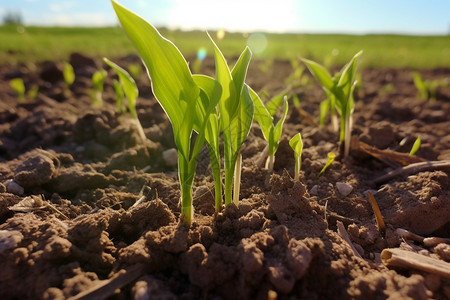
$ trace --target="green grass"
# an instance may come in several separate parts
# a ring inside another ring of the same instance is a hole
[[[288,59],[301,56],[322,63],[328,58],[333,64],[342,65],[359,50],[363,50],[364,54],[361,58],[361,65],[365,67],[396,67],[423,68],[450,67],[450,36],[415,36],[393,35],[348,35],[326,34],[266,34],[268,45],[262,54],[254,53],[254,58],[275,58]],[[0,64],[9,63],[15,64],[29,61],[34,62],[48,59],[57,60],[67,60],[71,52],[81,52],[89,55],[115,57],[136,52],[132,44],[119,27],[95,28],[28,27],[20,34],[15,26],[0,26]],[[178,30],[170,31],[162,29],[162,34],[175,43],[186,56],[193,56],[200,47],[208,48],[208,56],[212,56],[212,51],[206,34],[200,31],[184,32]],[[227,33],[224,40],[217,42],[226,57],[237,57],[246,44],[246,37],[240,33]],[[334,49],[336,56],[331,55]],[[215,38],[215,34],[211,31],[211,35]]]

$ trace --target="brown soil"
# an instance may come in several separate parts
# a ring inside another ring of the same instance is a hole
[[[385,247],[406,249],[450,263],[450,245],[443,243],[431,246],[401,238],[396,232],[399,227],[424,236],[450,237],[450,182],[448,169],[430,170],[391,179],[376,186],[374,179],[392,170],[393,166],[355,150],[345,159],[340,156],[321,177],[316,176],[326,162],[328,152],[339,153],[338,136],[330,126],[318,127],[318,107],[325,94],[311,78],[309,85],[294,89],[301,102],[300,111],[291,104],[272,174],[255,164],[265,146],[261,132],[255,124],[241,151],[244,158],[239,208],[231,204],[218,214],[214,214],[213,186],[207,152],[201,152],[194,189],[195,220],[190,228],[180,223],[178,202],[180,193],[175,168],[163,160],[163,152],[174,147],[170,124],[152,95],[148,78],[143,74],[139,80],[138,114],[148,140],[142,143],[129,115],[116,114],[112,84],[113,72],[109,70],[102,108],[92,109],[89,93],[91,74],[102,65],[101,60],[73,54],[70,61],[75,68],[76,80],[70,90],[64,88],[60,62],[47,62],[20,67],[0,66],[0,299],[61,299],[88,294],[85,299],[111,298],[116,299],[371,299],[450,299],[450,282],[448,278],[409,268],[390,269],[381,263],[380,254]],[[420,133],[423,142],[416,156],[430,161],[450,160],[450,87],[440,89],[435,102],[418,100],[410,69],[363,69],[362,86],[357,92],[353,136],[375,148],[407,153]],[[270,97],[286,88],[285,79],[293,72],[288,61],[276,61],[266,74],[260,70],[258,62],[251,62],[247,83],[258,91],[265,90]],[[300,182],[293,182],[294,158],[287,140],[300,131],[305,145]],[[36,99],[20,103],[7,82],[14,77],[23,77],[27,88],[38,85],[40,92]],[[373,192],[386,224],[385,234],[379,234],[367,191]],[[358,258],[337,232],[336,221],[342,221],[354,246],[363,258]],[[426,79],[450,77],[450,69],[421,70]],[[338,181],[354,188],[344,197],[335,187]],[[203,73],[214,75],[214,65],[211,59],[203,64]],[[122,65],[139,62],[135,56],[129,56],[118,61]]]

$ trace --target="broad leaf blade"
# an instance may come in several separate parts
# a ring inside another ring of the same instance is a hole
[[[264,137],[268,142],[269,138],[271,129],[273,126],[273,118],[268,111],[264,105],[262,101],[254,90],[249,87],[248,87],[250,94],[254,104],[255,110],[254,116],[255,120],[259,123]]]
[[[230,125],[231,138],[232,144],[232,151],[236,154],[247,137],[253,120],[255,110],[255,106],[249,91],[248,87],[244,84],[242,91],[237,112]]]
[[[271,116],[274,116],[278,110],[278,109],[284,101],[284,97],[286,96],[287,92],[287,90],[283,90],[282,92],[276,95],[268,101],[265,105],[266,109],[267,109]]]
[[[313,61],[306,59],[302,59],[302,60],[307,66],[310,71],[319,82],[325,89],[331,90],[334,86],[332,78],[330,74],[326,68],[319,64]]]
[[[183,120],[191,109],[195,107],[199,94],[199,90],[194,82],[186,61],[178,49],[173,43],[161,36],[159,32],[150,24],[140,17],[136,15],[113,0],[112,2],[114,9],[122,26],[131,40],[135,45],[145,64],[152,82],[152,89],[155,96],[167,114],[174,128],[175,134],[182,126],[186,128],[188,132],[192,126],[192,122],[183,124]],[[181,144],[186,145],[186,140]]]
[[[284,98],[284,111],[282,116],[275,126],[273,132],[273,143],[272,145],[269,141],[269,153],[270,155],[274,155],[278,148],[280,138],[281,138],[282,131],[285,120],[287,115],[288,109],[288,103],[286,95]]]

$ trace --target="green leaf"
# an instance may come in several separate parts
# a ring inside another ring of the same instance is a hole
[[[418,136],[413,145],[409,154],[411,156],[415,155],[419,149],[421,144],[421,135],[418,135]]]
[[[11,80],[10,81],[10,85],[13,90],[17,93],[20,102],[24,100],[25,92],[25,86],[22,78],[15,78]]]
[[[317,178],[321,176],[331,164],[334,160],[336,156],[334,153],[330,152],[329,154],[328,152],[328,159],[325,165],[319,173],[318,172]]]
[[[136,47],[142,58],[148,70],[151,80],[153,93],[165,111],[173,126],[175,135],[179,132],[189,132],[193,125],[194,118],[191,119],[188,112],[194,109],[199,96],[199,89],[193,80],[186,61],[176,46],[170,41],[161,36],[156,28],[115,1],[112,1],[113,7],[122,26]],[[189,144],[190,136],[190,132],[189,135],[175,137],[178,149],[187,152],[186,145]],[[184,153],[186,157],[190,157],[188,153]]]
[[[287,115],[288,109],[288,103],[286,95],[284,98],[284,111],[282,116],[280,120],[278,121],[273,130],[273,139],[271,142],[269,139],[269,155],[274,155],[278,149],[279,141],[281,137],[283,126]]]
[[[295,164],[295,176],[294,180],[297,181],[299,180],[299,175],[301,167],[301,156],[303,148],[303,144],[302,140],[301,135],[302,134],[298,133],[293,137],[292,137],[289,143],[294,152]]]
[[[428,88],[422,77],[419,72],[414,72],[413,75],[414,83],[419,93],[419,97],[424,100],[428,99]]]
[[[124,97],[124,92],[122,86],[122,85],[119,81],[115,80],[113,82],[113,86],[116,96],[116,106],[119,113],[124,113],[126,112],[126,108],[123,101]]]
[[[325,122],[325,118],[328,112],[330,105],[330,99],[328,98],[320,102],[320,119],[319,124],[322,126],[324,126]]]
[[[222,129],[230,124],[233,116],[238,106],[238,100],[239,100],[235,85],[233,82],[232,76],[225,59],[222,53],[209,34],[208,35],[214,48],[214,53],[216,68],[216,79],[222,87],[222,93],[221,98],[219,102],[220,120],[221,125]]]
[[[319,82],[322,86],[324,88],[330,90],[333,88],[334,84],[331,76],[327,69],[321,65],[313,61],[306,59],[302,59],[302,60],[307,66],[310,71],[313,75]]]
[[[287,90],[283,90],[282,92],[276,95],[269,100],[265,105],[266,109],[267,109],[271,116],[273,116],[277,113],[278,109],[284,101],[284,99],[287,93]]]
[[[67,62],[64,62],[63,73],[63,77],[65,82],[67,86],[71,86],[73,83],[75,79],[75,75],[74,70],[71,64]]]
[[[108,58],[104,57],[103,60],[112,68],[116,71],[118,75],[127,99],[128,101],[130,113],[134,119],[137,119],[136,106],[136,100],[138,97],[138,89],[135,81],[127,71],[108,59]]]
[[[93,87],[96,91],[101,92],[103,91],[103,86],[105,78],[106,80],[107,72],[103,69],[101,68],[94,73],[92,77],[92,83]]]
[[[273,118],[264,105],[262,101],[255,91],[253,90],[249,87],[250,94],[252,98],[255,108],[255,112],[254,117],[256,121],[257,121],[261,128],[264,138],[265,138],[267,142],[269,139],[271,128],[273,128]]]

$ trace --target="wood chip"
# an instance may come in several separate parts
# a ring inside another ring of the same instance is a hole
[[[384,249],[381,254],[381,259],[384,265],[388,267],[396,267],[406,269],[413,269],[423,271],[440,276],[445,278],[450,279],[450,263],[430,257],[419,254],[409,251],[396,248],[391,249]]]
[[[338,221],[337,222],[337,230],[339,235],[345,240],[352,250],[355,256],[362,258],[362,257],[356,249],[351,241],[347,231],[346,230],[342,222]]]

